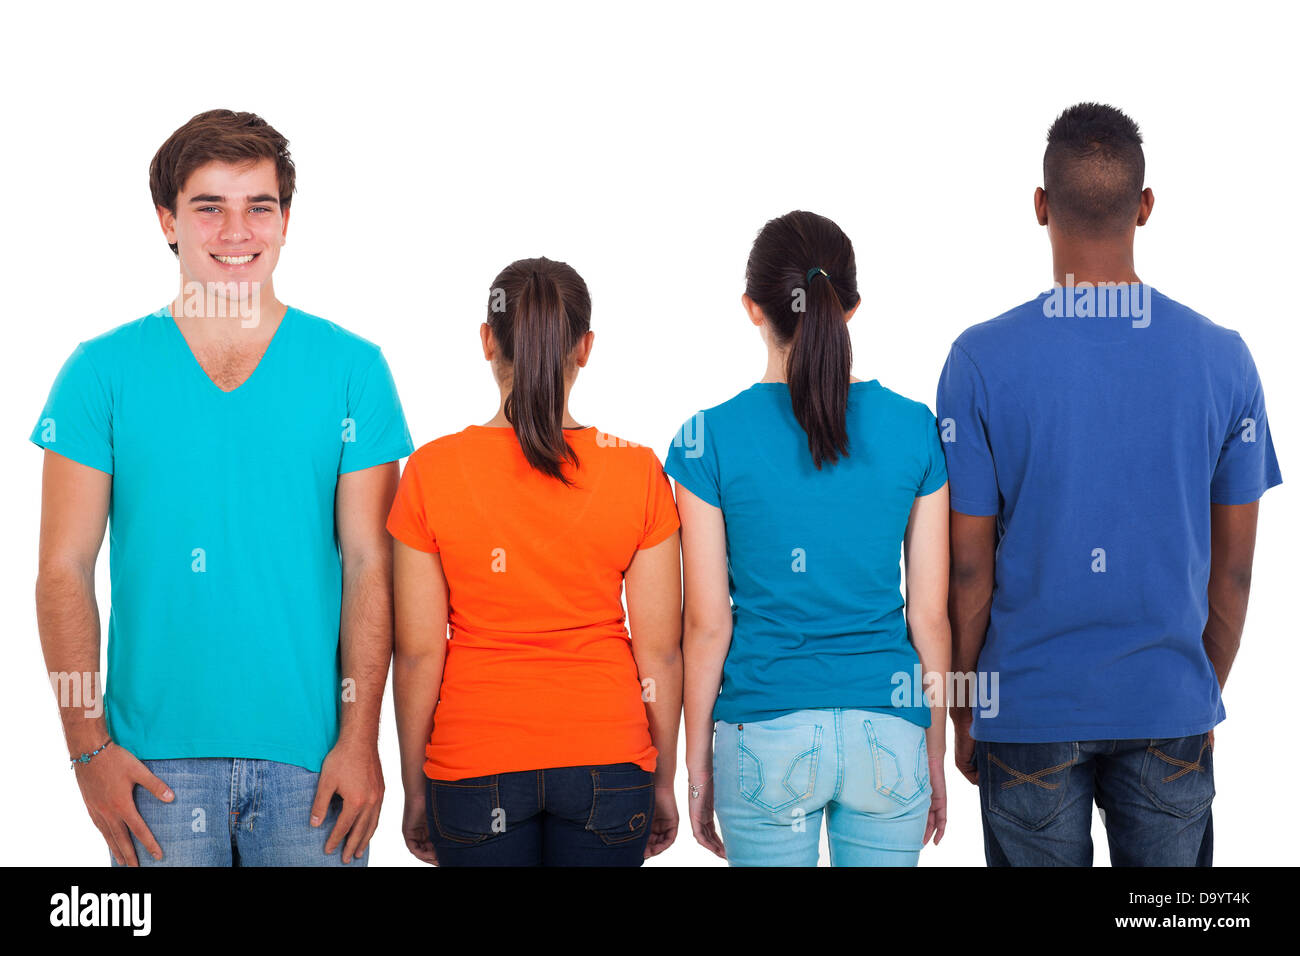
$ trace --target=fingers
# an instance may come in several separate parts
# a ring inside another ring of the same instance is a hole
[[[123,818],[127,827],[149,854],[157,861],[162,859],[163,852],[143,818],[133,806],[129,812],[125,814]]]
[[[422,861],[432,865],[437,865],[436,852],[431,842],[427,839],[408,834],[405,838],[406,845],[411,854]]]
[[[364,853],[369,841],[377,826],[378,816],[378,806],[371,806],[362,811],[358,815],[356,824],[350,829],[344,848],[342,857],[343,863],[347,864]]]
[[[324,849],[326,854],[332,854],[350,831],[360,815],[361,807],[358,801],[344,801],[343,807],[326,843]]]
[[[310,826],[319,827],[326,817],[331,799],[334,795],[336,790],[332,777],[322,772],[319,779],[317,788],[310,812]]]
[[[164,802],[170,802],[174,800],[174,794],[167,784],[150,771],[144,764],[139,763],[139,772],[133,777],[133,782],[142,787],[158,799]]]
[[[129,867],[139,867],[138,861],[130,835],[123,820],[119,819],[108,822],[108,827],[113,836],[114,842],[125,865]]]
[[[125,862],[111,831],[100,816],[92,813],[91,815],[92,821],[101,834],[105,841],[115,862],[120,866],[124,866]]]

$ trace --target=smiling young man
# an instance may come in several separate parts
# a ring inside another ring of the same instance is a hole
[[[1142,140],[1135,122],[1113,107],[1083,102],[1063,112],[1050,129],[1035,209],[1051,243],[1056,287],[1004,314],[966,330],[953,345],[939,383],[937,405],[951,487],[951,617],[954,671],[998,676],[999,699],[987,711],[953,707],[956,763],[980,790],[988,865],[1092,865],[1092,805],[1101,807],[1113,865],[1209,866],[1212,858],[1213,727],[1226,716],[1220,694],[1239,645],[1246,611],[1260,496],[1281,480],[1256,367],[1242,338],[1140,281],[1134,267],[1134,235],[1151,214],[1155,196],[1145,185]]]
[[[216,109],[193,117],[162,145],[150,166],[151,191],[162,230],[180,265],[181,289],[169,305],[79,345],[59,373],[31,439],[45,450],[37,612],[42,643],[50,676],[98,672],[100,632],[93,571],[109,517],[112,584],[105,714],[65,698],[61,714],[77,780],[92,819],[119,865],[364,865],[383,795],[376,729],[392,644],[390,543],[383,525],[398,481],[398,461],[413,449],[388,366],[377,347],[329,322],[278,301],[271,279],[287,234],[295,171],[283,137],[255,114]]]

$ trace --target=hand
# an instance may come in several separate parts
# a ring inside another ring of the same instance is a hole
[[[954,762],[956,767],[971,784],[979,784],[978,769],[974,758],[975,742],[970,732],[972,720],[972,708],[951,707],[950,712],[954,728]]]
[[[1208,733],[1208,739],[1211,751],[1213,752],[1214,748],[1214,730],[1210,729]]]
[[[418,859],[435,866],[438,864],[435,848],[430,838],[428,827],[426,796],[424,789],[420,788],[417,792],[407,794],[403,815],[402,831],[408,850]]]
[[[135,836],[155,860],[161,860],[164,853],[139,813],[134,801],[134,788],[137,784],[161,801],[170,802],[176,798],[169,787],[126,749],[114,743],[85,763],[77,763],[75,771],[82,796],[92,820],[103,836],[116,863],[132,867],[139,865],[130,834]]]
[[[725,847],[716,830],[714,812],[713,778],[711,774],[707,776],[701,775],[692,778],[694,782],[702,782],[699,787],[700,795],[697,799],[688,797],[689,813],[693,834],[696,841],[722,859],[726,859]]]
[[[318,827],[326,817],[330,802],[335,793],[343,798],[343,807],[324,847],[326,853],[331,854],[347,836],[342,855],[342,862],[346,864],[365,851],[377,826],[384,790],[384,785],[376,741],[360,742],[341,738],[323,762],[315,798],[311,810],[310,826]]]
[[[655,784],[655,796],[654,815],[651,827],[651,833],[645,850],[644,859],[648,859],[664,851],[675,841],[679,825],[679,816],[672,784]]]
[[[926,828],[922,843],[923,847],[929,841],[932,833],[934,845],[938,846],[946,828],[946,786],[943,755],[939,754],[928,759],[932,794]]]

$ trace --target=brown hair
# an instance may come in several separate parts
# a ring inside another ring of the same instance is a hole
[[[854,252],[850,240],[832,220],[810,212],[796,210],[766,223],[755,240],[746,268],[746,293],[759,306],[769,322],[778,346],[790,346],[785,368],[794,416],[806,433],[813,463],[819,471],[826,460],[834,463],[850,453],[846,421],[852,352],[844,314],[859,302]]]
[[[577,453],[564,437],[565,377],[571,365],[571,352],[590,327],[591,302],[587,286],[579,274],[568,264],[543,258],[514,261],[494,279],[489,299],[488,322],[501,351],[502,360],[510,365],[510,389],[503,408],[530,466],[570,486],[573,482],[562,473],[561,463],[566,460],[579,465]]]
[[[178,193],[193,172],[210,161],[241,164],[269,158],[275,162],[281,211],[287,211],[295,188],[295,167],[288,151],[288,140],[257,114],[219,109],[197,114],[169,136],[152,159],[149,172],[150,189],[154,204],[175,214]],[[169,243],[173,253],[178,253],[177,243]]]

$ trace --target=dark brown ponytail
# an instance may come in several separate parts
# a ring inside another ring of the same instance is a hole
[[[810,212],[795,211],[768,222],[756,237],[746,268],[746,293],[764,312],[778,345],[789,346],[786,375],[794,416],[805,431],[815,466],[820,470],[824,461],[834,462],[849,453],[846,417],[852,358],[845,313],[859,302],[853,244],[833,221]]]
[[[510,386],[503,412],[513,428],[525,456],[532,467],[568,485],[573,482],[562,473],[562,462],[569,461],[577,468],[578,456],[564,436],[565,383],[573,349],[590,326],[590,297],[584,280],[566,263],[540,258],[519,260],[504,269],[494,280],[489,300],[488,321],[509,370]]]

